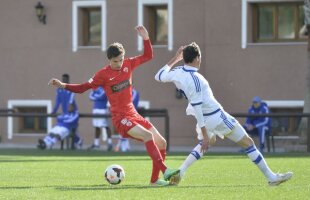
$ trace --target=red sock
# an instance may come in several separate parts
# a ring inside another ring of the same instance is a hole
[[[160,172],[159,167],[158,169],[153,161],[153,166],[151,179],[151,183],[155,183],[159,178],[159,174]],[[161,149],[163,150],[159,150],[162,157],[164,163],[166,156],[166,149]]]
[[[156,168],[164,173],[167,168],[163,161],[163,159],[158,148],[155,144],[153,140],[148,140],[150,141],[145,142],[146,149],[154,164],[155,168]]]

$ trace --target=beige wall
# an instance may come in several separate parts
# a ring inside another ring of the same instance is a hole
[[[134,74],[134,84],[140,92],[141,99],[151,101],[151,108],[168,108],[170,116],[171,145],[192,145],[196,143],[194,130],[195,122],[193,118],[185,116],[186,101],[175,99],[175,87],[171,84],[162,84],[155,82],[154,76],[158,69],[173,56],[176,49],[181,45],[196,41],[201,47],[203,58],[201,73],[208,79],[216,97],[228,112],[245,112],[253,96],[258,95],[267,100],[303,100],[304,94],[306,63],[306,45],[271,45],[249,46],[245,49],[241,49],[241,1],[221,0],[214,1],[200,0],[191,1],[185,0],[173,0],[173,12],[174,51],[169,51],[165,48],[154,47],[154,59],[136,70]],[[72,0],[41,1],[47,9],[47,24],[43,25],[39,23],[35,15],[34,7],[38,1],[30,0],[0,0],[0,7],[0,70],[0,107],[6,107],[9,99],[54,99],[55,90],[47,86],[48,80],[52,77],[60,77],[64,73],[70,73],[72,82],[81,82],[86,81],[102,66],[108,63],[104,53],[98,49],[72,51]],[[121,0],[107,1],[107,44],[118,41],[124,44],[128,56],[133,56],[139,54],[137,50],[137,37],[134,28],[137,24],[137,1]],[[36,142],[37,138],[19,137],[12,140],[7,140],[6,118],[0,118],[0,134],[4,142]],[[91,142],[94,132],[89,119],[81,119],[80,131],[87,144]],[[81,113],[91,113],[91,105],[87,93],[76,96]],[[163,120],[155,119],[152,121],[163,131]]]

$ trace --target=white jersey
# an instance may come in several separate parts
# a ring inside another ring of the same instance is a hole
[[[225,136],[235,142],[240,141],[247,133],[236,119],[224,111],[222,107],[214,97],[211,89],[206,79],[202,75],[197,72],[198,70],[197,68],[185,65],[177,67],[171,69],[167,64],[162,68],[161,68],[155,76],[155,80],[162,82],[173,82],[176,86],[183,94],[187,98],[189,102],[187,109],[187,114],[194,115],[197,120],[197,126],[196,130],[198,135],[198,139],[201,140],[204,138],[201,132],[201,127],[206,127],[209,139],[216,135],[223,139]]]
[[[186,65],[176,67],[171,69],[167,64],[162,68],[161,68],[155,76],[155,80],[162,82],[173,82],[176,86],[179,91],[188,99],[189,105],[187,109],[187,114],[195,115],[199,127],[203,127],[205,125],[203,116],[214,112],[222,108],[219,102],[215,99],[212,91],[207,80],[199,73],[197,68]]]

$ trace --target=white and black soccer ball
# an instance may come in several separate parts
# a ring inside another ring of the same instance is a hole
[[[109,184],[115,185],[119,184],[124,180],[125,176],[125,172],[123,168],[119,165],[114,164],[107,167],[104,174],[105,178]]]

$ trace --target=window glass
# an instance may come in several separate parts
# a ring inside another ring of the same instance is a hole
[[[299,38],[301,38],[305,39],[308,37],[305,34],[306,30],[305,21],[304,9],[302,5],[300,5],[298,9],[299,9],[299,16],[298,23],[299,21],[298,28]]]
[[[274,34],[274,26],[273,9],[274,11],[273,7],[272,7],[263,6],[258,8],[258,38],[261,39],[272,39]]]
[[[101,43],[101,11],[98,9],[94,10],[90,10],[88,17],[89,23],[88,31],[89,33],[89,43],[91,44],[95,44],[100,45]]]
[[[35,118],[33,117],[24,117],[23,120],[24,127],[22,128],[27,129],[35,129]]]
[[[278,34],[279,39],[294,39],[295,37],[295,33],[294,14],[294,9],[296,9],[292,6],[279,6],[278,9]]]
[[[156,9],[156,28],[155,26],[156,32],[156,41],[163,43],[167,43],[168,35],[168,12],[166,8],[158,8],[160,9]]]

